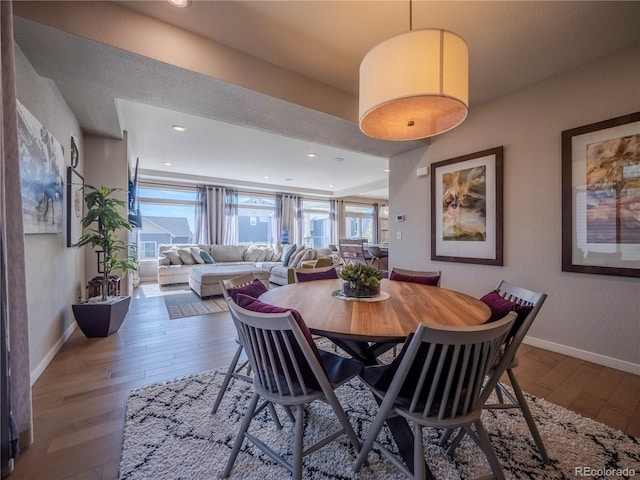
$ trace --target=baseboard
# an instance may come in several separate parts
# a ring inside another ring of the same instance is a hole
[[[598,354],[540,339],[527,336],[523,341],[523,343],[569,356],[629,373],[640,375],[640,365],[622,360],[617,359]]]
[[[77,324],[74,320],[69,327],[64,333],[62,337],[60,338],[43,359],[31,373],[30,378],[31,386],[33,386],[39,377],[44,371],[49,364],[53,359],[58,352],[62,347],[66,341],[77,327]]]

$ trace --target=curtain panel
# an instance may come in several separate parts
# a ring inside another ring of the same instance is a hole
[[[275,204],[276,230],[274,238],[280,239],[283,232],[288,231],[289,243],[298,245],[299,246],[303,245],[303,234],[304,230],[303,219],[303,199],[301,196],[279,193],[277,192]]]
[[[219,222],[223,224],[222,233],[222,244],[229,245],[234,245],[238,243],[238,218],[239,214],[238,195],[238,190],[234,189],[221,189],[223,198],[224,206],[223,222]]]
[[[345,201],[338,199],[332,199],[330,203],[330,208],[331,240],[334,245],[339,245],[341,238],[345,238],[345,216],[344,209]]]
[[[201,244],[222,244],[224,240],[223,231],[224,205],[224,188],[211,186],[198,186],[197,191],[195,219],[194,238],[195,242]]]
[[[0,368],[2,380],[1,393],[2,399],[0,425],[2,444],[2,476],[9,474],[13,467],[13,459],[18,455],[18,448],[27,448],[32,442],[32,401],[31,396],[27,305],[21,192],[20,177],[17,136],[17,124],[12,2],[3,0],[0,4],[0,57],[1,64],[2,118],[0,142],[1,163],[0,168],[0,255],[0,282],[2,334]]]

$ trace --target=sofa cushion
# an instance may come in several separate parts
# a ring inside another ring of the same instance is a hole
[[[211,255],[215,262],[223,263],[228,262],[240,262],[244,261],[243,255],[247,247],[243,245],[211,245]]]
[[[200,264],[204,264],[205,262],[201,255],[200,254],[201,249],[198,247],[190,247],[190,251],[195,263]]]
[[[215,263],[214,260],[208,252],[204,250],[200,250],[199,254],[204,261],[205,264],[211,264]]]
[[[243,260],[251,262],[262,262],[266,259],[269,252],[269,247],[267,246],[250,245],[245,251],[243,255]]]
[[[291,258],[288,266],[291,268],[300,268],[301,262],[315,259],[315,250],[303,248],[303,249],[299,251],[293,256]]]
[[[285,247],[283,251],[284,254],[283,259],[283,266],[288,266],[290,262],[291,257],[296,253],[297,249],[298,248],[296,244],[293,244],[293,245]]]
[[[195,264],[195,261],[192,254],[191,255],[191,250],[187,248],[178,248],[177,252],[181,260],[184,265],[191,265]]]
[[[170,260],[170,264],[173,265],[183,265],[183,263],[179,254],[178,253],[177,249],[175,250],[168,250],[162,253],[162,255]]]

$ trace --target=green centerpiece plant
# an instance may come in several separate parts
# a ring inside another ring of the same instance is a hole
[[[370,265],[362,263],[353,263],[343,267],[340,273],[340,277],[344,280],[343,285],[343,294],[347,297],[370,298],[379,295],[380,291],[380,282],[383,276],[379,270]]]

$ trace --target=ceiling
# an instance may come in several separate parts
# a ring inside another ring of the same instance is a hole
[[[242,186],[253,189],[272,188],[324,196],[362,195],[373,198],[387,197],[389,157],[422,146],[426,142],[386,142],[370,139],[358,131],[357,123],[358,66],[366,52],[379,42],[409,29],[409,1],[195,1],[182,10],[160,1],[80,2],[14,2],[16,42],[39,74],[54,80],[85,132],[114,137],[127,130],[132,158],[139,158],[141,171],[150,178],[173,178]],[[453,31],[465,38],[470,52],[470,117],[477,105],[640,43],[640,2],[417,1],[413,1],[413,28],[439,27]],[[171,130],[173,124],[182,124],[188,129],[181,133]],[[193,33],[183,42],[184,30]]]

